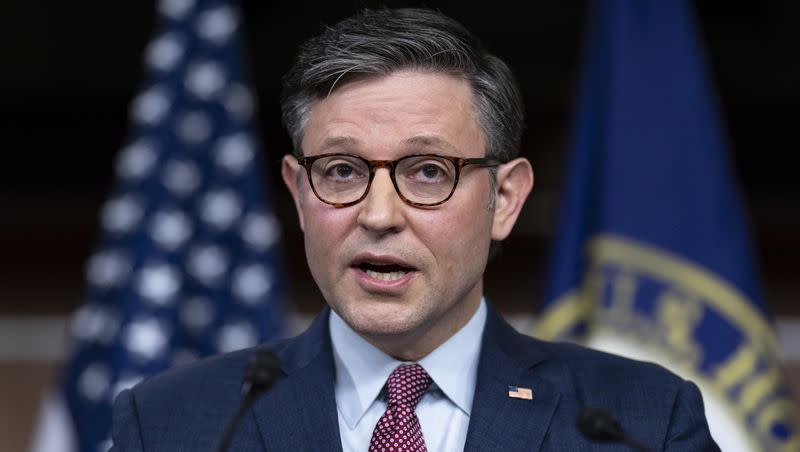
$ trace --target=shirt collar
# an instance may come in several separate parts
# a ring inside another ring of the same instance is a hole
[[[349,327],[335,312],[331,311],[329,324],[336,374],[335,393],[338,409],[350,429],[354,428],[380,393],[389,375],[395,368],[403,363],[386,354],[368,342]],[[469,416],[474,396],[481,341],[487,315],[486,301],[482,299],[478,309],[472,317],[461,329],[436,349],[418,362],[430,375],[436,387],[463,412]]]
[[[476,386],[478,362],[482,337],[487,315],[487,309],[483,298],[478,309],[469,321],[458,331],[445,342],[429,354],[420,360],[419,364],[426,370],[440,390],[457,406],[466,414],[470,415]]]

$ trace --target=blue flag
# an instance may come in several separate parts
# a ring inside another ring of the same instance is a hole
[[[263,164],[254,127],[254,99],[246,83],[238,34],[241,18],[237,10],[225,0],[159,1],[159,26],[145,56],[147,75],[141,90],[130,106],[130,138],[116,161],[116,185],[101,214],[102,233],[98,248],[88,261],[86,303],[75,313],[71,324],[76,346],[62,386],[80,451],[95,452],[109,447],[112,400],[120,391],[153,374],[201,357],[251,346],[281,335],[282,273],[277,245],[280,231],[264,189]]]
[[[543,313],[534,334],[549,339],[583,339],[606,337],[645,351],[640,357],[661,361],[700,384],[706,397],[718,400],[754,450],[800,450],[800,436],[795,409],[780,368],[779,349],[768,312],[759,289],[748,230],[718,114],[690,12],[685,1],[608,0],[597,3],[589,35],[586,72],[581,91],[564,196]],[[724,432],[709,411],[712,432],[722,446]]]

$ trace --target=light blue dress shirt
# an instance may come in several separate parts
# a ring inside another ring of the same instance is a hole
[[[435,452],[460,451],[464,448],[475,389],[482,336],[487,315],[485,302],[482,298],[479,308],[469,321],[455,334],[439,347],[418,362],[432,378],[433,383],[419,401],[416,411],[428,451]],[[336,370],[335,395],[338,412],[338,421],[343,452],[366,452],[376,424],[387,408],[387,402],[382,390],[391,372],[405,362],[399,361],[381,351],[353,331],[335,312],[331,311],[329,323]]]

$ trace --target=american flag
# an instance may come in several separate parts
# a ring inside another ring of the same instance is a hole
[[[533,394],[532,390],[529,388],[520,387],[512,386],[508,386],[508,397],[513,398],[525,400],[532,400]]]
[[[282,277],[278,250],[279,228],[264,190],[258,140],[253,129],[254,99],[246,84],[237,33],[242,21],[235,7],[221,0],[165,0],[158,3],[159,26],[145,54],[146,74],[144,86],[132,102],[130,112],[130,138],[116,161],[116,184],[100,215],[102,231],[98,248],[88,261],[86,300],[71,319],[74,348],[61,390],[75,429],[78,450],[95,452],[110,447],[111,403],[117,394],[148,376],[201,357],[251,346],[281,335]]]

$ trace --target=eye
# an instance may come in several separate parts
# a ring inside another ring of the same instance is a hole
[[[333,172],[337,177],[344,178],[350,177],[354,171],[351,165],[345,164],[336,164],[332,169]]]
[[[429,179],[433,179],[441,176],[442,171],[441,168],[433,164],[427,164],[421,168],[420,172],[423,177]]]
[[[420,184],[432,184],[449,183],[453,177],[455,170],[450,161],[440,158],[432,156],[422,156],[403,160],[399,170],[402,177],[407,180]]]
[[[368,170],[364,167],[363,163],[357,160],[341,156],[326,158],[315,162],[315,167],[318,167],[318,171],[321,176],[330,181],[337,182],[348,182],[358,180],[364,177]]]

